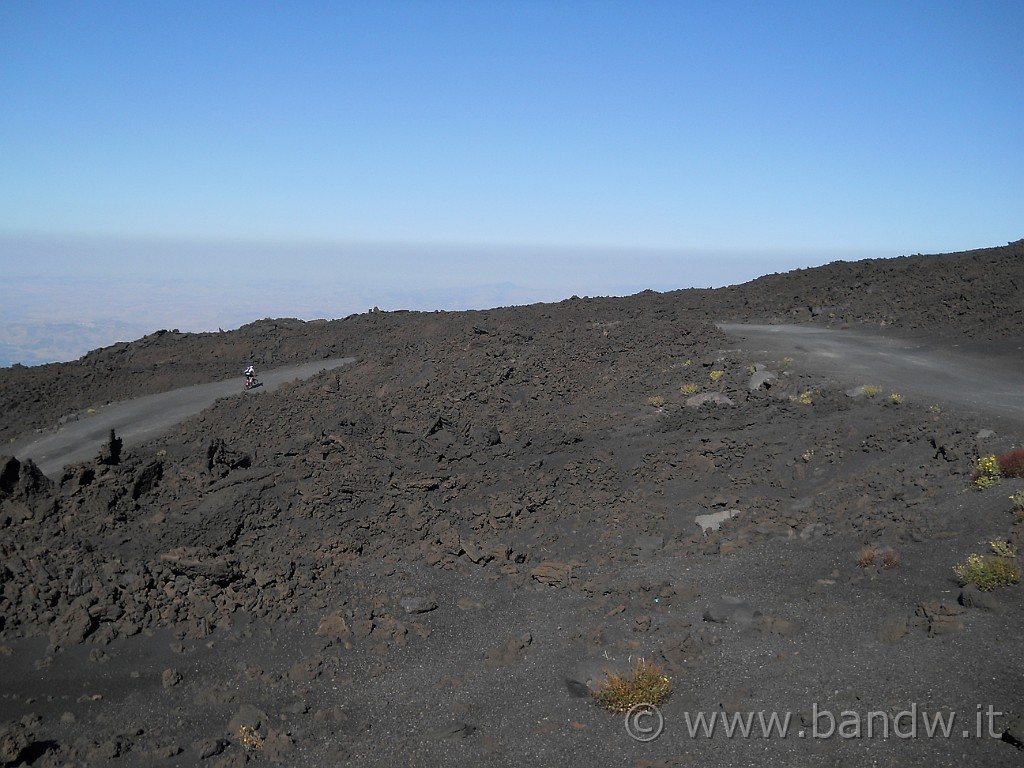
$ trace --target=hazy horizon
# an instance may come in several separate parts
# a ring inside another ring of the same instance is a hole
[[[3,285],[0,313],[0,366],[71,361],[96,348],[137,339],[161,329],[202,332],[232,329],[262,318],[338,319],[376,307],[382,310],[457,311],[560,301],[571,296],[627,296],[646,290],[666,291],[738,284],[769,273],[864,258],[884,258],[887,254],[841,252],[774,254],[712,251],[686,253],[664,249],[591,249],[385,244],[271,244],[129,239],[0,237],[0,249],[12,256]],[[766,262],[779,268],[765,271]]]
[[[461,309],[738,283],[766,274],[842,260],[970,250],[1018,239],[1024,219],[1024,71],[1011,53],[1024,35],[1024,3],[865,0],[859,3],[576,0],[346,0],[282,4],[262,0],[158,3],[44,1],[0,3],[0,322],[0,361],[74,358],[88,349],[166,328],[216,330],[267,316],[340,317],[369,308]]]

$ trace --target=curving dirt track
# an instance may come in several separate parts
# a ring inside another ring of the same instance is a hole
[[[801,368],[831,377],[848,386],[870,383],[913,397],[942,404],[963,406],[1024,424],[1024,390],[1015,382],[1024,363],[1006,355],[988,355],[938,343],[872,334],[859,330],[836,330],[804,325],[719,323],[718,327],[745,352],[780,357],[798,353]],[[50,434],[28,436],[12,444],[10,452],[20,459],[32,458],[46,475],[57,478],[65,465],[93,457],[112,428],[129,449],[159,435],[187,417],[200,412],[219,398],[239,393],[239,382],[235,379],[182,388],[106,405],[77,421],[66,423]],[[283,382],[299,379],[353,362],[356,358],[346,357],[277,368],[259,375],[265,391],[272,391]]]
[[[66,465],[94,457],[113,429],[125,448],[130,448],[158,436],[186,418],[202,411],[220,398],[242,393],[257,394],[262,391],[272,391],[284,382],[308,378],[317,373],[352,363],[356,358],[344,357],[278,368],[259,373],[260,387],[247,392],[242,387],[241,378],[182,388],[102,406],[74,421],[65,422],[56,431],[41,435],[35,434],[13,442],[8,452],[21,460],[32,459],[43,473],[56,479]]]
[[[803,368],[831,377],[847,386],[874,384],[901,394],[944,405],[966,406],[973,410],[1024,423],[1024,389],[1019,384],[1020,373],[1024,368],[1024,355],[1018,345],[1015,356],[1006,352],[988,353],[980,349],[965,350],[958,345],[872,334],[859,330],[836,330],[804,325],[778,325],[719,323],[718,327],[747,352],[780,357],[787,355],[800,356],[798,362]]]

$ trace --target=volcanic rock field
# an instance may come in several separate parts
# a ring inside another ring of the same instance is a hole
[[[847,263],[767,276],[744,285],[462,312],[368,312],[333,321],[259,320],[230,332],[189,334],[168,330],[91,352],[76,362],[0,369],[0,563],[0,765],[315,766],[1020,766],[1024,760],[1024,610],[1021,583],[985,590],[964,582],[953,568],[1000,545],[1010,567],[1022,564],[1024,477],[979,484],[979,458],[1011,455],[1024,444],[1024,240],[995,249]],[[94,458],[43,472],[25,446],[44,436],[65,435],[123,401],[234,380],[232,392],[152,438],[126,442],[115,433],[95,442]],[[643,722],[596,706],[591,695],[611,673],[628,674],[640,661],[659,667],[673,691]],[[844,337],[874,346],[894,360],[884,374],[844,367]],[[282,384],[244,391],[240,371],[252,361],[260,371],[282,370]],[[825,332],[840,351],[826,361],[800,341],[799,328]],[[352,357],[328,370],[288,380],[289,366]],[[770,344],[733,324],[777,327]],[[760,727],[774,714],[785,732]]]

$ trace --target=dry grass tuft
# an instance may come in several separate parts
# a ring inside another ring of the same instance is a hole
[[[629,675],[611,672],[592,694],[595,704],[612,712],[626,712],[638,704],[650,704],[659,707],[671,694],[671,682],[660,666],[638,659],[633,665]]]

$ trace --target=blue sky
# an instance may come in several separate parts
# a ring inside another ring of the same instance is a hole
[[[227,326],[272,314],[341,316],[371,307],[449,308],[735,283],[761,274],[844,259],[959,250],[1001,244],[1024,236],[1024,72],[1017,53],[1024,34],[1024,4],[1017,2],[553,2],[258,2],[50,2],[0,3],[0,254],[7,274],[0,323],[37,323],[40,297],[77,296],[88,318],[67,309],[66,323],[134,322],[133,328]],[[103,291],[157,296],[128,318],[116,318]]]

